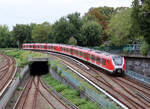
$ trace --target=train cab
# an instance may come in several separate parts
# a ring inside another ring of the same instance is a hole
[[[123,74],[125,70],[125,61],[123,57],[119,56],[115,55],[117,56],[114,55],[112,56],[110,57],[112,57],[112,61],[114,65],[114,69],[113,73]]]

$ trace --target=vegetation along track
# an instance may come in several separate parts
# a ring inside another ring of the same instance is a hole
[[[0,55],[0,97],[1,97],[3,93],[7,88],[7,87],[10,83],[12,79],[15,74],[14,75],[15,67],[15,60],[12,58],[5,55]]]
[[[122,103],[128,107],[134,109],[134,108],[139,109],[145,109],[150,108],[150,89],[148,86],[138,85],[137,86],[137,82],[133,81],[130,80],[125,77],[119,77],[111,75],[106,74],[99,69],[87,64],[87,65],[90,69],[88,70],[82,67],[74,61],[73,61],[69,59],[64,56],[56,55],[51,54],[53,57],[58,58],[66,64],[72,67],[90,80],[92,81],[107,92],[115,98],[119,100]],[[73,64],[70,64],[71,63]]]
[[[69,109],[69,107],[68,107],[59,99],[51,92],[50,91],[46,86],[40,79],[40,77],[34,76],[36,77],[31,77],[26,84],[23,90],[21,95],[18,99],[13,109],[50,109],[48,108],[53,109]]]

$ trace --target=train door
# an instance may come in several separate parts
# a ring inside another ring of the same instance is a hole
[[[59,52],[61,51],[60,46],[56,46],[56,51]]]
[[[98,56],[96,56],[96,63],[99,67],[100,63],[100,57]]]
[[[95,63],[95,55],[93,53],[91,56],[92,63]]]
[[[88,60],[86,58],[86,52],[84,50],[83,55],[84,60]]]
[[[44,47],[45,50],[47,50],[47,44],[45,44]]]
[[[76,51],[76,56],[79,57],[79,54],[77,48]]]
[[[70,47],[70,54],[73,55],[73,47]]]
[[[106,60],[103,56],[102,61],[102,67],[106,68]]]

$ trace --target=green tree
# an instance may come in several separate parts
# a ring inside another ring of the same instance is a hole
[[[4,48],[12,46],[11,45],[11,33],[10,33],[7,25],[0,25],[0,48]]]
[[[55,36],[55,42],[58,43],[66,43],[67,44],[69,39],[72,35],[73,34],[75,29],[73,25],[74,24],[69,23],[66,18],[62,17],[64,18],[61,18],[59,21],[55,22],[55,23],[52,27],[53,36]]]
[[[132,9],[124,9],[126,10],[119,12],[121,13],[116,14],[111,18],[110,23],[108,27],[107,34],[112,37],[110,37],[110,38],[113,44],[118,46],[127,44],[133,40],[134,40],[134,36],[133,38],[130,34],[130,30],[132,26],[131,15],[131,13]]]
[[[49,40],[49,33],[51,29],[51,27],[49,23],[48,22],[44,22],[44,23],[38,25],[33,28],[32,33],[32,38],[34,42],[39,43],[47,43]]]
[[[81,17],[80,18],[80,13],[76,13],[78,12],[71,14],[70,13],[67,17],[68,22],[73,26],[72,30],[73,28],[72,35],[77,41],[77,44],[80,45],[82,45],[81,39],[82,40],[80,36],[81,36],[81,26],[83,25],[83,21]]]
[[[14,41],[18,46],[20,49],[21,47],[24,42],[26,43],[27,42],[31,42],[32,38],[31,37],[31,29],[29,25],[19,24],[15,24],[17,25],[13,27],[13,39],[16,41]]]
[[[104,15],[107,16],[107,20],[110,20],[115,11],[116,10],[112,7],[109,7],[105,6],[103,7],[98,7],[99,11]]]
[[[77,45],[77,41],[74,37],[70,37],[68,43],[68,44],[73,45]]]
[[[132,32],[133,31],[134,31],[136,32],[134,33],[139,32],[137,33],[143,36],[144,36],[145,40],[150,44],[150,33],[149,35],[150,31],[150,0],[134,0],[132,4],[133,9],[132,14],[132,19],[133,23],[137,25],[138,29],[137,28],[133,28]]]
[[[86,15],[86,16],[90,15],[95,17],[97,20],[96,20],[100,25],[101,27],[102,25],[103,33],[103,34],[101,39],[103,44],[108,38],[108,37],[105,31],[106,31],[109,23],[109,21],[114,13],[115,13],[115,9],[111,7],[108,7],[104,6],[104,7],[90,8],[87,14]]]
[[[100,44],[102,35],[103,34],[102,27],[95,21],[91,21],[84,23],[81,29],[82,33],[82,37],[83,36],[87,39],[85,40],[86,46],[96,46]]]

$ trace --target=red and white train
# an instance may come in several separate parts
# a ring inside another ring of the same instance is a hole
[[[125,61],[124,57],[123,57],[116,55],[115,55],[102,51],[95,50],[87,48],[77,46],[67,45],[59,44],[43,43],[32,43],[28,44],[23,44],[22,47],[23,49],[30,50],[44,50],[49,51],[56,52],[72,56],[82,60],[86,61],[99,67],[107,71],[112,74],[124,74],[125,70]]]

